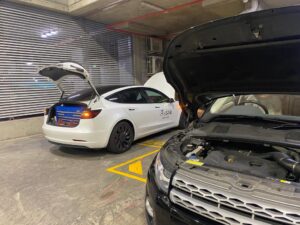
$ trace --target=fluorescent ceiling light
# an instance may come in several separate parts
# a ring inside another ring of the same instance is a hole
[[[100,10],[102,11],[106,11],[111,9],[122,4],[131,1],[129,0],[118,0],[113,2],[109,4],[108,4],[104,7]]]
[[[142,1],[141,4],[142,5],[152,9],[156,11],[161,11],[165,9],[157,5],[144,1]]]

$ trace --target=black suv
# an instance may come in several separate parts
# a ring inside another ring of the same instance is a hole
[[[168,81],[178,91],[181,102],[194,118],[193,127],[176,135],[168,140],[154,160],[149,170],[145,204],[148,223],[155,225],[192,225],[229,224],[252,225],[279,224],[300,224],[300,73],[300,7],[283,8],[261,11],[225,19],[194,27],[177,36],[170,44],[166,52],[164,64],[164,71]],[[205,113],[200,119],[196,118],[197,108],[205,109]]]

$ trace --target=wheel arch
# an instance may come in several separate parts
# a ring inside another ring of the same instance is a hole
[[[127,122],[133,129],[133,133],[134,139],[135,141],[136,133],[135,126],[134,125],[130,120],[126,119],[122,119],[115,123],[114,127],[113,125],[113,128],[118,124],[121,122]]]

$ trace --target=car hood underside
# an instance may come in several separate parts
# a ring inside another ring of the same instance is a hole
[[[190,29],[184,32],[173,40],[169,46],[166,52],[164,64],[164,71],[168,82],[175,87],[181,98],[186,103],[191,103],[203,104],[217,96],[232,94],[277,93],[300,93],[300,70],[299,66],[300,62],[300,28],[297,21],[300,21],[300,7],[288,7],[286,8],[267,10],[238,16],[198,26]]]

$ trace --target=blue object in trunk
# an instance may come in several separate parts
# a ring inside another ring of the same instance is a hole
[[[84,110],[84,107],[82,106],[57,106],[55,107],[56,115],[56,121],[58,126],[74,127],[78,125],[80,120],[81,115]]]

